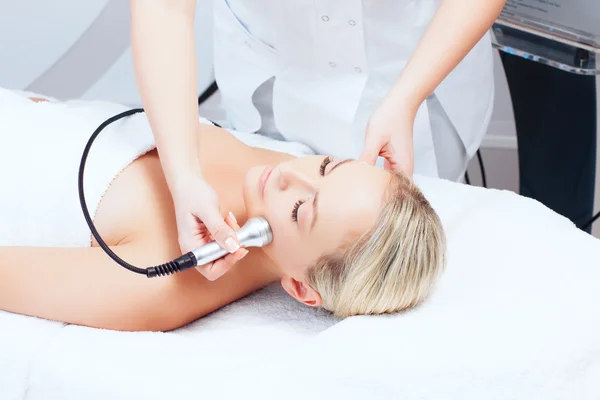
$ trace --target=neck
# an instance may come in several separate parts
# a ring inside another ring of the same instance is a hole
[[[222,210],[225,214],[232,212],[241,227],[247,222],[248,216],[243,199],[243,188],[246,172],[252,167],[264,165],[275,165],[294,157],[287,154],[256,148],[249,147],[236,139],[226,131],[219,128],[203,126],[200,132],[200,153],[201,167],[206,180],[216,192],[219,198]],[[274,282],[282,277],[281,269],[271,260],[262,248],[250,248],[250,254],[242,261],[256,268],[261,268]]]
[[[236,139],[226,131],[220,128],[204,126],[200,133],[200,153],[201,167],[206,180],[217,193],[221,204],[221,208],[224,213],[233,212],[240,226],[245,223],[248,217],[243,198],[243,188],[246,172],[253,167],[263,165],[275,165],[294,157],[286,154],[248,146]]]

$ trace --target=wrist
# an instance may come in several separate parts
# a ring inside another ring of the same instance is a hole
[[[185,195],[189,187],[196,185],[198,181],[204,181],[204,178],[199,168],[198,169],[186,168],[182,168],[182,169],[175,171],[171,174],[172,176],[166,178],[169,189],[173,197],[176,198],[180,197],[180,194]]]
[[[394,107],[396,110],[401,109],[403,114],[415,116],[419,108],[429,94],[424,91],[424,84],[417,79],[408,71],[404,70],[399,77],[383,101],[385,105]]]
[[[413,126],[418,107],[405,102],[401,99],[392,99],[386,98],[380,105],[372,115],[369,121],[369,125],[372,127],[381,127],[385,129],[391,129],[409,132],[404,128],[408,125]]]
[[[382,107],[390,112],[394,112],[400,117],[410,117],[414,118],[416,115],[420,106],[424,100],[419,96],[417,96],[406,91],[401,88],[394,88],[382,102]]]
[[[166,159],[161,156],[161,161],[162,167],[166,181],[171,192],[174,194],[180,190],[177,190],[190,184],[190,182],[204,179],[202,173],[199,160],[197,158],[190,155],[184,155],[184,157],[178,157],[174,159]]]

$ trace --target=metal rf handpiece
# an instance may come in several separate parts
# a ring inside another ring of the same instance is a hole
[[[222,249],[216,242],[211,242],[193,251],[189,252],[174,260],[167,263],[152,267],[147,268],[146,274],[149,278],[169,275],[199,266],[205,265],[227,255],[227,251]],[[242,247],[262,247],[267,245],[272,242],[273,238],[272,231],[266,219],[262,217],[253,217],[248,220],[241,229],[235,232]]]
[[[262,247],[271,243],[273,238],[271,229],[266,219],[262,217],[254,217],[249,219],[243,227],[236,232],[239,242],[242,247]],[[227,250],[223,250],[216,242],[211,242],[191,252],[196,259],[196,266],[201,266],[214,261],[228,254]]]

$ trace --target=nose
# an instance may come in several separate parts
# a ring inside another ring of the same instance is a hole
[[[298,171],[290,169],[289,167],[282,165],[280,167],[280,173],[279,184],[280,190],[286,190],[291,187],[296,187],[305,190],[312,191],[316,191],[316,182],[311,179],[305,175]]]

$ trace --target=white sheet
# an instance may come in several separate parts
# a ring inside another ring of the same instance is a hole
[[[429,300],[416,310],[395,316],[349,318],[340,322],[324,312],[300,306],[275,285],[258,292],[184,328],[168,333],[123,333],[73,326],[0,312],[0,400],[29,399],[186,399],[279,398],[418,399],[600,399],[600,242],[575,228],[571,223],[536,202],[513,194],[418,177],[417,181],[442,217],[449,240],[449,266]]]

